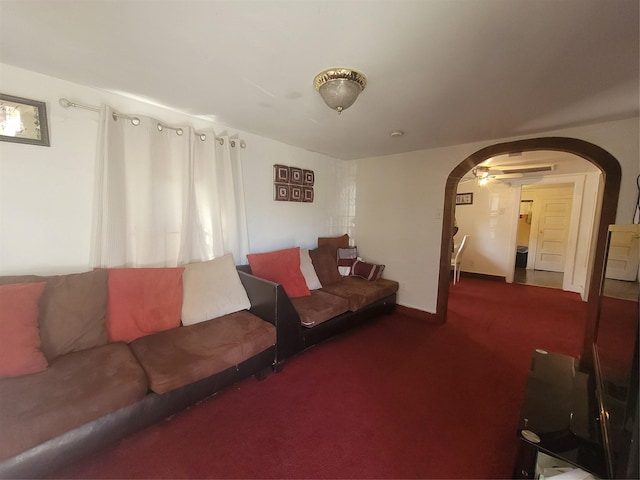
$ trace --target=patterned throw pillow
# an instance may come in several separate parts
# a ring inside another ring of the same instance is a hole
[[[337,261],[339,273],[343,276],[349,276],[351,273],[352,267],[357,258],[357,247],[351,247],[347,248],[337,248]]]
[[[378,280],[381,276],[386,265],[378,265],[356,260],[351,268],[351,276],[358,276],[364,278],[369,281],[374,281]]]

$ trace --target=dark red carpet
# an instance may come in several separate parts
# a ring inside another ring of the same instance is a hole
[[[307,351],[288,361],[283,371],[259,382],[251,378],[177,415],[56,474],[65,478],[510,478],[516,451],[517,421],[532,350],[538,347],[578,357],[587,308],[578,295],[556,290],[463,277],[451,290],[447,325],[435,326],[398,314],[388,315]]]

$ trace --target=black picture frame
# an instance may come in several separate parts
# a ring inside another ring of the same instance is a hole
[[[45,102],[28,99],[0,93],[0,141],[28,144],[42,146],[50,146],[46,106]]]
[[[464,193],[456,194],[456,205],[472,205],[473,203],[473,194],[474,193],[470,192],[468,193]]]

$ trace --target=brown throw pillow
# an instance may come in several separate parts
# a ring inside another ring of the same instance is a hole
[[[47,277],[47,284],[40,303],[40,334],[42,341],[42,349],[45,355],[50,361],[59,356],[69,353],[104,345],[108,342],[105,320],[106,316],[107,292],[107,270],[96,270],[82,273]]]
[[[96,270],[82,273],[52,276],[43,276],[29,275],[0,277],[0,284],[17,283],[48,282],[39,301],[39,323],[41,342],[41,350],[49,361],[68,353],[106,344],[108,340],[105,322],[107,295],[107,270]]]
[[[342,278],[339,272],[338,273],[337,261],[334,249],[329,244],[309,251],[310,256],[315,270],[321,284],[325,286],[339,282]]]
[[[349,235],[345,233],[344,235],[337,237],[318,237],[318,247],[329,246],[332,250],[333,259],[337,259],[337,252],[338,248],[349,248]]]

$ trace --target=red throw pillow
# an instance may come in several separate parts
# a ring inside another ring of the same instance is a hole
[[[180,326],[183,294],[182,279],[183,267],[171,268],[119,268],[109,269],[108,282],[107,330],[112,341],[119,341],[130,342],[140,337]]]
[[[10,377],[31,374],[46,370],[48,363],[40,348],[41,343],[39,333],[38,320],[39,310],[38,303],[47,282],[11,284],[0,286],[0,377]]]
[[[310,292],[300,268],[300,249],[298,247],[257,254],[247,254],[247,258],[251,267],[252,273],[258,277],[281,284],[290,298],[294,298],[304,296],[309,296]]]

